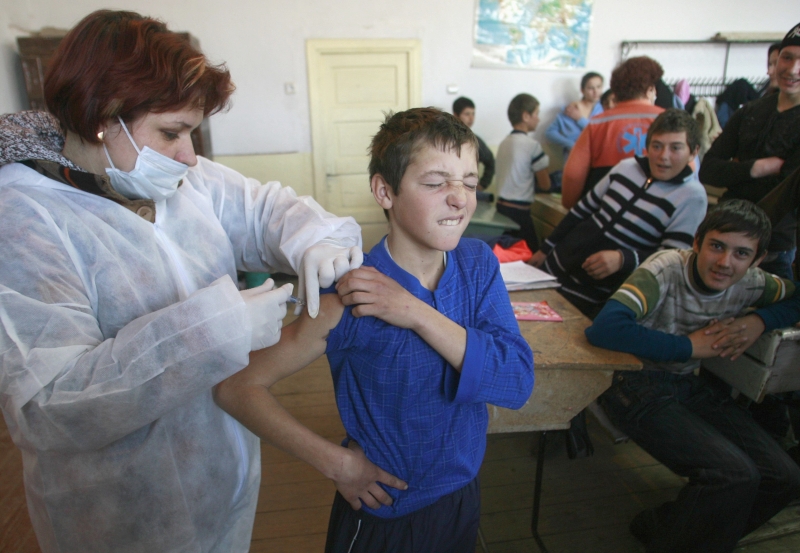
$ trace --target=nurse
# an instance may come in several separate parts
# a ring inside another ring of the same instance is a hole
[[[202,54],[160,22],[131,12],[97,11],[84,18],[61,42],[44,82],[49,112],[26,112],[0,117],[0,406],[14,441],[22,452],[28,508],[42,551],[245,552],[249,547],[260,478],[259,440],[213,404],[212,387],[247,365],[250,352],[277,343],[291,286],[275,289],[272,281],[244,293],[236,288],[236,270],[297,272],[312,316],[317,315],[319,290],[362,262],[360,230],[354,220],[328,214],[316,202],[274,182],[263,185],[194,153],[189,134],[207,116],[225,108],[234,87],[224,66],[211,66]]]

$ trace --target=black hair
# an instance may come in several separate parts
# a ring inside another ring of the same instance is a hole
[[[775,42],[770,45],[768,49],[768,57],[775,51],[780,51],[781,49],[782,43],[780,42]]]
[[[458,116],[465,109],[470,108],[475,109],[475,105],[471,99],[462,96],[456,99],[453,103],[452,110],[454,115]]]
[[[756,238],[758,242],[755,260],[759,259],[767,250],[771,235],[771,224],[769,218],[763,210],[748,200],[734,199],[722,201],[710,210],[696,231],[695,238],[699,246],[702,246],[703,241],[708,232],[715,231],[722,233],[742,233],[751,238]]]
[[[689,113],[682,109],[670,108],[660,114],[653,122],[649,128],[646,139],[646,146],[649,147],[652,137],[657,134],[686,132],[686,140],[690,150],[694,152],[701,142],[702,136],[696,121]]]
[[[412,161],[414,155],[422,145],[429,145],[444,151],[451,149],[460,156],[462,146],[468,144],[472,146],[477,159],[478,144],[475,136],[469,128],[457,118],[436,108],[414,108],[400,112],[387,114],[384,122],[372,140],[369,149],[370,158],[369,167],[370,181],[375,174],[380,174],[389,185],[395,194],[399,193],[400,183],[408,166]]]
[[[581,78],[580,87],[582,91],[590,80],[593,78],[600,78],[602,83],[604,81],[603,76],[596,72],[588,72]]]
[[[523,117],[523,113],[533,113],[539,106],[539,101],[532,95],[525,93],[521,93],[514,97],[509,104],[507,111],[508,118],[512,126],[522,122]]]
[[[613,93],[611,89],[609,88],[601,95],[600,102],[604,109],[606,109],[607,102],[614,99],[612,97]]]

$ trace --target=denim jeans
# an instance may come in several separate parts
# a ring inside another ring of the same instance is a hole
[[[731,552],[740,538],[760,526],[800,495],[800,469],[775,441],[754,422],[748,412],[733,401],[725,384],[710,376],[676,375],[662,371],[616,372],[612,387],[601,396],[601,402],[613,423],[655,458],[679,475],[690,479],[674,500],[658,507],[655,512],[657,524],[654,537],[647,547],[648,553]]]

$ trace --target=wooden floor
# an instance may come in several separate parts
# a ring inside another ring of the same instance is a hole
[[[589,459],[567,460],[562,437],[556,434],[549,437],[545,460],[540,532],[551,553],[607,552],[624,553],[645,551],[627,531],[628,522],[641,509],[651,507],[674,497],[682,481],[632,443],[614,446],[594,421],[588,422],[597,452]],[[329,510],[334,490],[333,485],[313,469],[264,443],[262,447],[263,474],[251,552],[298,553],[323,551]],[[482,528],[491,553],[539,553],[529,530],[536,458],[532,454],[537,436],[532,434],[491,435],[481,474],[482,502]],[[343,430],[336,411],[327,364],[323,359],[291,378],[276,385],[273,390],[287,408],[312,429],[334,441],[342,439]],[[39,551],[28,519],[22,486],[20,453],[10,442],[6,427],[0,427],[0,553],[33,553]],[[750,545],[741,545],[737,551],[767,553],[800,551],[800,534],[773,536],[799,527],[800,506],[788,507],[763,529],[748,538]]]

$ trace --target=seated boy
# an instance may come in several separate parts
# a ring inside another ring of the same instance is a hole
[[[535,186],[544,191],[550,190],[550,179],[548,171],[549,159],[539,143],[528,134],[536,129],[539,122],[539,102],[535,97],[523,93],[514,97],[507,108],[508,117],[513,129],[510,135],[505,138],[498,147],[496,180],[498,184],[499,197],[496,204],[497,211],[513,220],[520,225],[520,230],[514,234],[525,240],[529,248],[534,252],[540,248],[530,212],[531,206],[534,200]]]
[[[800,469],[772,438],[753,421],[748,412],[731,398],[730,388],[704,372],[694,374],[702,358],[731,355],[732,360],[753,343],[763,331],[788,326],[800,319],[800,305],[794,284],[756,268],[765,255],[770,236],[770,223],[763,211],[745,200],[731,200],[714,207],[698,228],[692,250],[669,250],[655,253],[642,264],[615,293],[585,333],[593,345],[635,354],[645,362],[642,372],[616,373],[611,387],[600,398],[611,420],[661,463],[689,481],[675,500],[637,515],[631,524],[631,532],[647,545],[647,551],[702,552],[731,552],[739,539],[764,523],[800,495]],[[759,308],[754,312],[733,320],[748,307]]]
[[[474,550],[480,512],[478,473],[484,453],[488,420],[486,402],[514,409],[525,404],[533,388],[532,352],[520,333],[493,253],[483,242],[460,238],[476,207],[477,147],[473,133],[453,116],[432,108],[417,108],[389,116],[371,143],[371,191],[389,219],[389,234],[366,256],[363,268],[337,284],[338,294],[322,295],[319,317],[312,319],[304,313],[283,331],[280,342],[216,389],[216,402],[256,434],[306,461],[335,481],[338,492],[332,508],[326,552],[430,551],[455,553]],[[337,446],[308,430],[281,408],[268,389],[275,382],[304,367],[325,353],[331,366],[338,408],[347,433],[346,448]]]
[[[495,173],[495,161],[493,153],[481,138],[477,135],[475,135],[478,145],[478,162],[484,166],[478,185],[478,195],[480,200],[481,193],[485,191],[491,184]],[[471,129],[475,120],[475,105],[471,99],[464,97],[459,97],[452,103],[453,114],[463,123]],[[487,193],[483,195],[490,201],[491,195]]]
[[[530,261],[558,278],[561,293],[590,318],[594,317],[608,298],[642,261],[658,249],[691,247],[693,235],[706,213],[707,196],[704,188],[694,176],[689,163],[697,153],[701,138],[695,119],[683,110],[669,109],[658,116],[649,128],[646,140],[646,157],[636,157],[622,160],[572,208]]]

